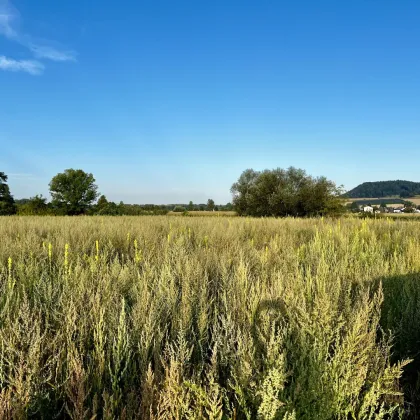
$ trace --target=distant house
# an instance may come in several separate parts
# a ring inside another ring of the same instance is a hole
[[[363,212],[373,213],[374,211],[373,207],[369,206],[364,206],[363,208]]]
[[[394,213],[402,213],[402,210],[400,209],[394,209]]]

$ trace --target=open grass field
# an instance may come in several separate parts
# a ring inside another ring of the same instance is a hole
[[[234,217],[238,214],[234,211],[187,211],[187,216],[196,217],[210,216],[213,217]],[[169,216],[184,216],[184,212],[173,212],[173,211],[168,213]]]
[[[417,206],[420,205],[420,197],[418,196],[410,198],[407,200],[410,201],[417,205]]]
[[[0,218],[0,419],[42,418],[103,419],[362,419],[419,418],[420,268],[420,224],[396,219],[250,219],[222,217],[6,217]]]
[[[367,198],[358,198],[346,199],[345,205],[346,204],[351,204],[352,202],[359,201],[364,201],[368,202],[370,201],[374,202],[379,200],[378,205],[379,205],[381,201],[384,201],[396,199],[400,199],[400,198],[396,196],[394,197],[374,198],[375,197]],[[413,196],[415,197],[405,198],[402,200],[413,202],[416,206],[420,205],[420,196]],[[401,206],[401,204],[386,204],[390,207],[397,207]]]

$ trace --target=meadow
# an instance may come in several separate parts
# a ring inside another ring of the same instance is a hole
[[[237,215],[238,214],[234,211],[214,211],[216,212],[210,211],[195,211],[177,212],[172,211],[168,213],[168,216],[179,216],[200,217],[206,216],[219,217],[236,217]]]
[[[368,419],[415,418],[419,417],[420,266],[420,231],[418,223],[396,219],[257,219],[233,217],[189,217],[169,216],[115,217],[14,217],[0,217],[0,418],[145,419]]]
[[[403,205],[404,201],[412,202],[416,206],[420,206],[420,197],[418,196],[409,197],[402,199],[397,196],[389,196],[391,197],[375,198],[374,197],[368,198],[354,198],[346,200],[344,204],[350,204],[354,202],[360,202],[360,204],[365,204],[365,205],[369,204],[379,206],[384,202],[387,203],[387,207],[399,207]]]

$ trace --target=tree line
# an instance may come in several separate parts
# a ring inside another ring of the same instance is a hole
[[[68,169],[54,176],[49,184],[51,199],[50,203],[41,194],[29,199],[14,200],[7,183],[7,176],[4,172],[0,172],[0,215],[20,214],[21,215],[125,215],[166,214],[170,211],[180,212],[234,210],[241,216],[265,217],[272,216],[276,217],[291,216],[298,217],[328,215],[341,213],[344,209],[341,196],[343,191],[333,182],[323,177],[314,178],[301,169],[291,167],[285,170],[280,168],[271,170],[257,171],[250,169],[245,170],[231,188],[232,202],[225,205],[216,205],[213,199],[209,199],[207,204],[195,204],[191,201],[186,205],[145,205],[118,203],[108,201],[105,195],[100,195],[93,175],[80,169]]]
[[[36,195],[30,198],[14,200],[7,183],[8,177],[4,172],[0,172],[0,215],[11,215],[15,214],[24,215],[126,215],[164,215],[171,211],[207,211],[232,210],[233,206],[229,203],[225,205],[216,205],[212,199],[208,200],[207,204],[193,204],[191,200],[188,204],[167,204],[163,205],[147,204],[127,204],[121,201],[117,203],[108,200],[105,195],[100,195],[93,174],[87,173],[80,169],[68,169],[53,177],[49,185],[51,201],[41,195]]]

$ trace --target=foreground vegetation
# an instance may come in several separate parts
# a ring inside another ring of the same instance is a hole
[[[378,219],[259,219],[200,217],[145,216],[112,218],[0,217],[0,418],[247,419],[351,419],[416,418],[419,363],[417,354],[420,337],[420,230],[415,223]]]

